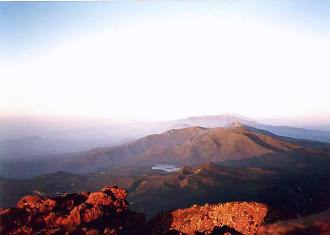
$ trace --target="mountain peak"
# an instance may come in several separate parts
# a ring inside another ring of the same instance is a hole
[[[199,126],[190,126],[188,127],[175,129],[171,129],[161,134],[166,134],[170,135],[171,134],[184,133],[199,132],[207,130],[208,128],[203,127]]]
[[[240,127],[244,127],[246,126],[242,123],[238,121],[234,121],[236,122],[233,122],[228,125],[227,124],[227,128],[235,128]]]

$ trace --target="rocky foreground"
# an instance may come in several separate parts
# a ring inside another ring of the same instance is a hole
[[[35,233],[45,234],[134,234],[136,227],[145,223],[144,215],[139,213],[130,212],[128,209],[128,204],[126,200],[127,194],[126,190],[114,186],[104,188],[100,191],[91,193],[87,192],[67,194],[51,198],[46,198],[36,195],[26,196],[21,199],[14,208],[2,209],[0,212],[1,226],[0,234],[37,234]]]
[[[305,217],[297,219],[293,219],[279,222],[274,224],[264,225],[259,229],[258,234],[263,235],[295,235],[293,234],[302,235],[330,235],[330,210],[327,211],[310,216]]]
[[[118,235],[133,234],[223,234],[232,235],[241,234],[248,235],[259,234],[329,234],[330,228],[329,212],[320,217],[312,217],[305,221],[296,220],[288,223],[281,223],[270,225],[263,225],[269,211],[266,205],[252,202],[233,202],[220,204],[199,206],[196,205],[186,209],[179,209],[174,211],[162,213],[146,223],[144,214],[130,211],[126,200],[127,194],[126,190],[111,185],[97,192],[87,192],[68,194],[50,198],[33,195],[24,197],[18,202],[16,207],[0,209],[0,234],[87,234],[91,235],[102,234],[114,234]],[[320,233],[307,233],[311,231]],[[294,232],[299,228],[299,233]]]
[[[149,222],[151,225],[153,234],[165,234],[171,231],[177,231],[186,234],[194,234],[198,233],[207,234],[221,234],[224,232],[228,232],[228,234],[242,234],[251,235],[256,234],[258,228],[264,220],[267,214],[267,207],[263,204],[251,202],[232,202],[221,204],[199,206],[195,205],[190,208],[184,209],[180,209],[170,212],[165,212]]]

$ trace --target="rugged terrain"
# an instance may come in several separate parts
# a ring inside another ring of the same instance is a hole
[[[155,172],[150,174],[130,177],[96,173],[90,174],[75,174],[63,172],[35,177],[27,180],[18,180],[0,179],[1,194],[1,207],[15,206],[20,197],[34,193],[46,196],[55,196],[64,192],[94,191],[109,184],[116,184],[127,189],[130,193],[128,199],[132,209],[145,213],[147,218],[151,218],[161,211],[189,207],[195,204],[215,203],[233,201],[256,201],[264,203],[275,209],[279,218],[284,219],[305,216],[325,210],[330,206],[328,198],[330,197],[330,175],[329,171],[330,161],[328,157],[311,158],[310,156],[299,156],[291,157],[289,162],[285,157],[274,156],[266,159],[261,162],[254,160],[250,162],[239,162],[245,167],[237,166],[221,165],[210,163],[201,164],[195,167],[185,167],[176,172],[166,173]]]
[[[200,206],[196,205],[190,208],[162,213],[146,224],[143,214],[132,212],[128,209],[128,204],[126,200],[127,194],[125,190],[115,186],[111,187],[108,186],[97,192],[85,192],[61,195],[56,197],[47,198],[36,195],[25,196],[18,202],[15,208],[0,209],[0,216],[1,222],[0,226],[2,234],[33,234],[37,233],[48,234],[61,234],[65,233],[72,234],[167,234],[175,232],[180,232],[184,234],[195,234],[195,232],[206,233],[211,233],[216,227],[248,235],[255,234],[258,228],[263,222],[267,214],[267,208],[265,205],[256,203],[237,202],[221,204]]]
[[[47,198],[36,195],[31,195],[23,197],[14,208],[0,209],[0,230],[1,234],[62,234],[66,233],[71,234],[167,234],[175,231],[187,234],[193,234],[196,232],[209,233],[216,227],[230,229],[227,231],[236,231],[243,234],[255,234],[258,228],[264,220],[268,211],[266,205],[255,203],[237,202],[213,205],[195,206],[191,208],[162,213],[152,220],[146,223],[143,214],[130,211],[126,199],[127,194],[126,190],[114,186],[110,187],[108,186],[97,192],[85,192],[62,195],[50,198]]]
[[[135,229],[137,225],[144,224],[144,215],[128,211],[128,204],[126,201],[127,192],[123,189],[116,187],[104,187],[101,191],[89,193],[85,192],[70,194],[66,194],[51,198],[47,198],[36,195],[32,195],[24,197],[20,200],[14,208],[1,209],[0,213],[1,225],[1,234],[34,234],[38,233],[45,234],[97,234],[100,232],[106,234],[137,234]]]
[[[173,129],[161,134],[150,135],[129,143],[111,147],[98,148],[89,151],[59,155],[53,158],[49,158],[41,160],[21,161],[2,161],[0,165],[2,176],[12,178],[27,178],[38,175],[48,173],[53,173],[60,170],[78,173],[84,173],[100,171],[114,171],[120,167],[125,167],[128,169],[145,168],[151,167],[152,164],[166,163],[175,164],[181,166],[192,166],[207,162],[212,162],[219,163],[230,160],[242,160],[278,154],[285,155],[303,154],[304,155],[329,155],[330,151],[325,148],[310,148],[324,146],[317,142],[307,141],[278,136],[269,132],[239,123],[223,128],[205,128],[196,126],[180,129]],[[116,171],[123,173],[127,171]]]
[[[200,206],[194,205],[189,208],[163,212],[146,222],[143,214],[131,211],[126,200],[127,194],[126,190],[113,186],[107,186],[96,192],[85,192],[66,194],[48,198],[36,195],[26,196],[19,200],[16,207],[0,209],[0,234],[118,234],[191,234],[230,234],[234,235],[241,234],[248,235],[279,234],[283,235],[302,234],[327,234],[330,230],[330,220],[329,211],[316,215],[296,220],[283,221],[273,224],[268,224],[273,218],[267,205],[254,202],[233,202]]]
[[[318,142],[318,146],[322,146],[327,142],[330,147],[330,135],[329,128],[316,127],[324,131],[284,126],[267,125],[248,118],[237,115],[222,114],[224,115],[204,116],[199,116],[162,122],[135,123],[119,122],[112,120],[69,120],[53,119],[49,120],[42,118],[10,118],[0,117],[0,128],[2,131],[0,134],[0,159],[11,159],[16,158],[25,159],[33,157],[42,159],[48,155],[78,151],[84,151],[95,147],[115,145],[146,136],[152,134],[161,133],[171,129],[185,128],[189,127],[198,126],[209,128],[224,127],[228,126],[231,122],[239,122],[257,128],[266,130],[278,135],[299,139],[306,139],[302,141]]]
[[[227,232],[230,234],[241,234],[252,235],[256,233],[259,227],[265,220],[268,210],[266,205],[252,202],[231,202],[229,203],[208,205],[201,206],[195,205],[189,208],[176,210],[162,213],[149,222],[153,234],[166,234],[172,231],[177,231],[186,234],[194,234],[198,233],[207,234],[220,234]]]
[[[224,128],[211,128],[193,127],[171,130],[161,134],[151,135],[116,147],[100,148],[89,151],[67,155],[52,161],[47,160],[28,164],[22,163],[8,166],[2,165],[1,173],[9,172],[26,174],[61,169],[67,169],[26,179],[13,179],[0,177],[0,207],[12,207],[18,203],[21,197],[35,193],[41,201],[48,201],[40,198],[61,198],[60,194],[88,191],[95,191],[108,185],[117,185],[128,190],[129,213],[143,213],[146,219],[150,220],[145,227],[151,226],[152,221],[162,220],[160,213],[164,211],[173,211],[179,208],[190,208],[194,205],[215,205],[219,203],[235,202],[256,202],[267,205],[267,215],[263,221],[268,223],[280,220],[297,219],[319,213],[330,208],[330,171],[330,153],[328,148],[320,147],[318,143],[279,136],[272,133],[236,122]],[[167,172],[159,170],[152,170],[151,165],[159,163],[169,163],[181,167],[177,172]],[[177,221],[174,216],[186,214],[180,210],[176,213],[167,212],[172,221]],[[191,211],[212,211],[214,207],[206,206],[199,209],[195,206]],[[207,233],[225,230],[216,224],[214,228],[207,229]],[[178,223],[173,223],[173,229],[182,229]],[[265,233],[278,227],[264,227]],[[230,231],[237,233],[237,228],[228,227]],[[21,209],[3,210],[11,213]],[[190,225],[201,232],[198,226]],[[72,213],[67,210],[65,215]],[[86,203],[85,199],[80,203]]]

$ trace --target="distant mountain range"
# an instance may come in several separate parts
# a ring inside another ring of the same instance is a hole
[[[86,124],[81,124],[82,131],[78,126],[70,127],[66,127],[68,130],[56,131],[62,133],[54,135],[50,133],[57,132],[51,129],[47,131],[47,126],[45,122],[41,128],[38,123],[29,124],[31,130],[23,132],[35,135],[21,138],[13,138],[0,141],[0,159],[17,159],[44,158],[54,154],[84,151],[98,147],[119,145],[147,135],[161,133],[171,129],[178,129],[196,126],[208,128],[225,127],[234,122],[239,122],[246,125],[268,131],[280,136],[291,138],[299,139],[299,143],[303,143],[312,147],[319,147],[330,146],[330,132],[283,126],[278,126],[262,124],[248,118],[237,115],[218,115],[214,116],[202,116],[163,122],[135,123],[126,123],[94,124],[95,126],[91,128],[83,128]],[[2,128],[4,132],[8,131],[20,133],[21,131],[17,123],[8,123],[8,128],[5,122]],[[47,137],[38,137],[39,133]],[[323,144],[328,142],[328,145]],[[58,127],[59,129],[65,127]]]
[[[99,148],[87,151],[65,154],[58,154],[46,159],[28,160],[5,160],[1,161],[1,172],[2,176],[17,178],[24,178],[54,172],[61,170],[78,173],[85,173],[99,171],[111,171],[112,168],[125,167],[131,172],[131,169],[150,168],[152,164],[173,164],[181,166],[191,166],[207,162],[213,162],[218,163],[230,160],[241,160],[278,154],[285,155],[292,155],[296,154],[305,155],[326,155],[330,152],[327,150],[328,144],[322,144],[318,142],[308,141],[279,136],[267,131],[248,126],[238,122],[235,122],[227,127],[207,128],[197,126],[180,129],[173,129],[160,134],[150,135],[128,143],[116,146]],[[310,148],[315,146],[323,148]]]
[[[184,119],[173,121],[175,123],[172,125],[178,128],[180,127],[195,126],[199,126],[211,128],[218,127],[224,127],[234,122],[239,122],[246,125],[269,131],[277,135],[295,138],[302,139],[307,139],[317,141],[330,143],[330,132],[317,130],[311,130],[303,128],[284,126],[269,125],[260,123],[248,118],[237,115],[238,116],[230,115],[216,115],[212,116],[208,116],[192,117]]]
[[[217,163],[229,160],[240,160],[274,154],[293,154],[297,153],[304,154],[328,154],[327,150],[319,150],[311,149],[299,144],[298,140],[293,141],[285,140],[281,137],[265,131],[241,124],[236,122],[234,127],[230,126],[224,128],[220,127],[216,128],[192,127],[187,128],[170,130],[161,134],[151,135],[126,144],[110,148],[101,148],[73,157],[71,161],[67,162],[63,169],[81,173],[100,170],[105,167],[115,167],[119,165],[134,165],[134,166],[164,163],[170,164],[190,166],[207,162],[213,162]]]
[[[88,140],[81,140],[59,139],[53,139],[43,138],[36,136],[29,136],[24,138],[14,139],[7,139],[0,142],[0,159],[21,159],[42,158],[46,158],[50,157],[54,154],[66,153],[70,152],[85,151],[96,147],[113,145],[114,144],[120,144],[115,140],[111,139],[95,140],[90,139]]]

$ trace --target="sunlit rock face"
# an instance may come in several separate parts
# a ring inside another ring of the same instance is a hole
[[[25,196],[18,202],[16,207],[0,209],[0,234],[7,234],[119,234],[199,234],[209,234],[213,233],[218,234],[222,231],[234,234],[254,234],[259,226],[263,222],[268,210],[266,205],[252,202],[234,202],[221,204],[198,206],[162,213],[147,223],[143,214],[130,211],[126,200],[127,196],[127,191],[121,188],[114,186],[108,186],[96,192],[85,192],[66,194],[50,198],[47,198],[36,195]]]
[[[145,221],[143,214],[132,212],[128,210],[128,202],[126,201],[127,193],[124,189],[113,186],[111,187],[106,187],[99,191],[90,193],[86,192],[67,194],[51,198],[46,198],[35,195],[25,196],[18,202],[16,208],[1,209],[0,213],[1,225],[1,234],[34,234],[39,232],[42,234],[118,234],[136,234],[137,226],[143,225]]]
[[[250,202],[232,202],[200,206],[196,205],[188,208],[175,210],[161,213],[146,223],[144,214],[133,212],[128,209],[129,204],[126,200],[127,196],[127,190],[114,186],[107,186],[96,192],[85,192],[66,194],[50,198],[33,195],[25,196],[18,202],[16,207],[0,209],[0,234],[26,235],[35,234],[84,234],[93,235],[101,234],[124,235],[133,235],[144,234],[148,235],[167,234],[178,234],[185,235],[201,234],[252,235],[256,234],[261,235],[277,234],[282,235],[305,234],[329,234],[330,228],[330,215],[329,211],[304,218],[279,222],[274,224],[265,224],[271,215],[269,207],[262,203]]]
[[[149,222],[154,230],[154,234],[171,234],[175,232],[185,234],[243,234],[250,235],[255,234],[260,225],[262,224],[267,214],[268,210],[267,206],[263,204],[252,202],[231,202],[229,203],[199,206],[195,205],[189,208],[176,210],[171,212],[167,212],[160,215],[151,221]]]

